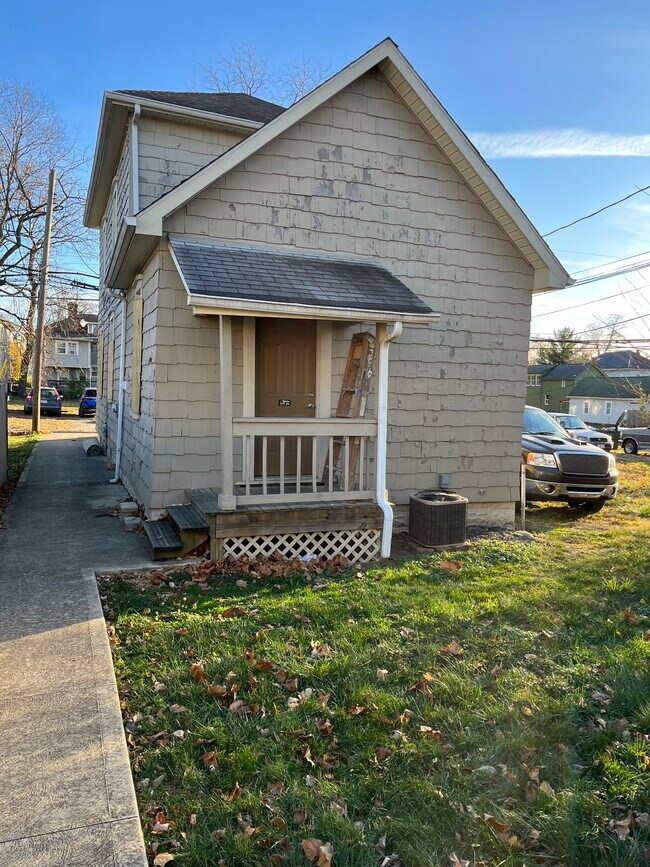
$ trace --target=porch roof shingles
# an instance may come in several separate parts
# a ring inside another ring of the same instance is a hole
[[[189,293],[195,296],[270,303],[412,315],[433,316],[432,310],[402,282],[386,269],[376,264],[272,250],[231,246],[170,236],[172,249]]]

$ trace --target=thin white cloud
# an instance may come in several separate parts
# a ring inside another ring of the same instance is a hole
[[[542,129],[538,130],[507,132],[482,132],[470,133],[471,140],[486,159],[512,158],[611,157],[650,157],[650,134],[630,134],[602,133],[578,129]]]

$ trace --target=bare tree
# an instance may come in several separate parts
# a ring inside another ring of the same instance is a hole
[[[590,341],[594,341],[597,355],[610,351],[613,345],[626,338],[620,327],[620,323],[626,319],[625,314],[613,313],[606,316],[599,316],[594,318],[587,329]]]
[[[267,58],[258,55],[254,47],[246,43],[239,47],[233,47],[228,55],[220,53],[217,61],[211,61],[201,66],[205,85],[218,92],[240,92],[252,95],[261,96],[268,93],[272,88],[272,79]]]
[[[278,68],[273,68],[267,57],[260,55],[254,46],[246,43],[241,46],[232,48],[229,54],[221,53],[216,61],[211,61],[201,66],[203,85],[218,92],[240,92],[266,99],[285,105],[289,105],[301,98],[321,83],[326,78],[329,66],[303,57],[299,60],[291,61]]]
[[[304,57],[299,61],[292,61],[281,68],[277,77],[276,86],[277,92],[276,99],[281,104],[292,104],[300,99],[324,81],[329,70],[329,66],[308,59]]]
[[[56,255],[66,248],[85,253],[90,247],[90,237],[82,225],[84,193],[80,170],[87,159],[69,136],[61,119],[50,100],[35,93],[30,86],[9,80],[0,83],[0,319],[8,323],[23,347],[20,366],[19,390],[24,391],[33,352],[35,320],[49,168],[56,168],[58,181],[55,196],[55,207],[52,230],[52,264],[56,264]]]

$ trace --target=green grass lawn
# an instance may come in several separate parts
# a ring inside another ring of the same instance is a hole
[[[317,839],[324,845],[305,844],[314,864],[420,867],[424,865],[640,865],[650,863],[650,729],[650,462],[624,459],[620,461],[624,482],[619,500],[595,516],[580,516],[563,506],[530,507],[527,527],[539,536],[538,544],[482,540],[460,555],[461,568],[448,568],[449,555],[422,556],[405,562],[329,576],[283,578],[214,577],[204,582],[186,575],[122,578],[101,582],[113,615],[112,641],[144,831],[151,855],[171,853],[179,866],[308,865],[302,841]]]
[[[39,435],[33,435],[31,436],[10,436],[8,439],[8,482],[17,482],[34,447],[39,439]]]

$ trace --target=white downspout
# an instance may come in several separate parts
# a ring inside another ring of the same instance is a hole
[[[401,322],[395,322],[388,330],[385,323],[377,323],[376,330],[378,349],[377,406],[376,488],[376,498],[384,516],[381,546],[381,557],[386,558],[390,556],[393,525],[393,511],[387,497],[386,482],[387,437],[388,419],[388,371],[389,349],[390,343],[401,335],[403,326]]]
[[[120,468],[122,448],[123,415],[124,409],[124,393],[126,385],[125,378],[125,346],[126,342],[125,338],[126,318],[126,293],[122,290],[109,290],[110,294],[120,299],[121,313],[120,346],[119,376],[118,379],[118,414],[115,459],[115,476],[109,480],[109,484],[116,484],[120,479]]]

